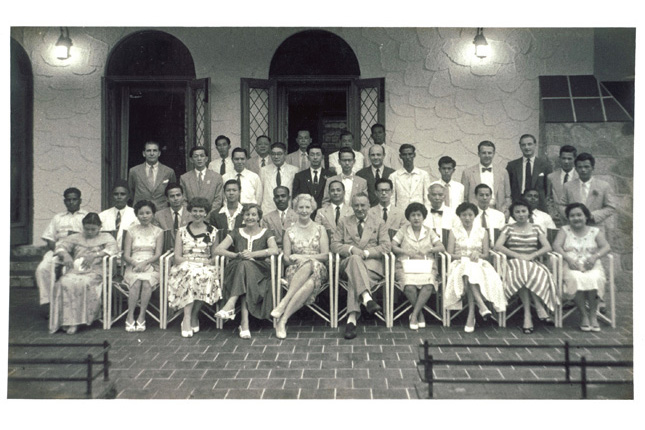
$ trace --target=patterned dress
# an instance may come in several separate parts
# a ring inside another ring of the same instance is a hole
[[[469,234],[461,224],[452,230],[455,240],[455,254],[462,255],[461,259],[453,260],[449,268],[449,272],[444,298],[444,307],[453,310],[462,309],[462,299],[464,295],[464,286],[463,277],[467,276],[469,284],[478,284],[485,300],[492,303],[497,312],[505,311],[507,302],[504,293],[504,288],[500,277],[489,262],[481,258],[476,262],[471,261],[467,256],[474,251],[482,253],[486,230],[475,224]]]
[[[249,312],[258,319],[270,319],[270,313],[273,308],[273,298],[271,288],[271,269],[270,258],[256,258],[249,260],[238,258],[232,259],[225,265],[224,286],[223,284],[224,297],[227,301],[230,297],[246,295],[246,301]],[[243,250],[256,251],[268,249],[268,239],[275,236],[271,229],[264,228],[256,236],[250,236],[241,228],[233,230],[229,235],[233,242],[234,252],[242,252]]]
[[[153,225],[146,227],[139,225],[134,225],[128,229],[128,235],[132,238],[131,257],[134,261],[138,262],[146,260],[155,255],[157,237],[163,234],[163,229]],[[124,282],[129,286],[133,285],[137,280],[148,281],[153,289],[157,288],[159,284],[159,272],[158,261],[148,265],[148,268],[143,272],[134,272],[132,266],[127,265],[124,275]]]
[[[169,306],[175,310],[183,308],[197,299],[211,305],[221,299],[221,291],[219,283],[219,268],[211,263],[211,244],[216,240],[217,230],[208,224],[206,233],[194,235],[191,230],[192,221],[186,226],[179,229],[176,236],[182,240],[182,254],[184,261],[171,269],[168,282],[168,296]]]
[[[563,275],[564,283],[564,293],[565,299],[571,299],[575,295],[577,291],[583,291],[598,290],[598,296],[603,298],[606,280],[606,276],[600,259],[597,259],[593,268],[584,272],[570,269],[566,261],[564,264],[564,271]],[[576,236],[568,225],[561,228],[566,234],[563,250],[566,256],[579,260],[584,260],[597,252],[598,246],[596,242],[596,238],[599,232],[598,227],[588,227],[588,233],[581,237]]]
[[[312,267],[311,277],[314,282],[314,289],[312,294],[307,300],[305,305],[310,305],[315,302],[317,295],[322,291],[324,283],[328,280],[328,270],[326,265],[317,260],[312,259],[304,261],[300,261],[287,267],[285,275],[288,284],[290,284],[293,277],[298,270],[305,265],[311,263]],[[288,228],[285,233],[289,237],[291,245],[291,254],[297,254],[312,255],[321,253],[320,243],[321,235],[327,233],[322,225],[317,225],[316,231],[314,235],[308,239],[297,236],[295,232],[298,228],[295,225]]]
[[[96,237],[88,239],[82,234],[74,234],[62,240],[57,243],[55,253],[64,250],[74,259],[74,268],[65,273],[55,284],[51,295],[49,329],[50,333],[55,333],[62,326],[67,326],[84,324],[91,325],[94,321],[102,316],[102,258],[94,258],[93,265],[87,270],[81,269],[81,264],[85,258],[93,258],[98,251],[105,255],[114,255],[118,253],[116,241],[110,233],[99,233]]]
[[[558,301],[554,282],[552,277],[546,266],[539,262],[535,261],[529,261],[513,258],[509,258],[508,263],[509,268],[508,277],[505,287],[505,292],[507,299],[516,294],[520,289],[524,287],[537,295],[549,310],[553,312]],[[538,237],[543,232],[539,226],[531,223],[529,232],[520,232],[516,224],[511,224],[503,227],[502,234],[506,235],[507,239],[505,245],[508,249],[521,254],[529,254],[538,250],[540,246]]]
[[[421,226],[419,237],[417,238],[411,225],[407,224],[399,230],[392,239],[392,242],[405,251],[409,253],[418,253],[427,248],[435,246],[442,241],[433,230],[424,225]],[[426,260],[429,269],[431,262],[433,267],[426,273],[410,273],[404,266],[403,260],[413,260],[406,256],[396,259],[395,273],[397,281],[400,285],[413,285],[419,287],[430,284],[437,285],[438,272],[436,262],[433,256],[430,260]]]

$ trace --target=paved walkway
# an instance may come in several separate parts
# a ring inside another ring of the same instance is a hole
[[[10,320],[9,341],[23,343],[100,343],[106,340],[112,344],[110,374],[116,388],[116,398],[132,399],[416,399],[426,394],[427,385],[421,383],[416,364],[419,357],[419,345],[425,340],[436,343],[453,343],[557,344],[567,341],[574,345],[610,344],[629,345],[633,343],[631,291],[618,293],[618,328],[613,329],[603,324],[601,333],[583,333],[578,330],[576,314],[567,320],[563,329],[537,326],[533,335],[524,335],[516,328],[520,321],[510,320],[506,330],[491,326],[480,327],[472,334],[463,333],[463,320],[458,317],[453,327],[445,328],[434,322],[417,332],[411,331],[400,319],[391,330],[375,320],[359,322],[357,339],[350,341],[343,339],[343,328],[332,329],[317,321],[310,320],[311,314],[305,311],[295,315],[288,327],[288,340],[277,339],[269,322],[252,321],[252,340],[242,340],[237,335],[235,322],[228,322],[222,331],[202,322],[202,331],[189,340],[180,337],[178,320],[170,325],[168,330],[161,330],[148,321],[149,329],[142,333],[125,333],[122,321],[108,331],[101,330],[100,323],[81,330],[73,337],[62,333],[48,334],[47,321],[38,315],[36,289],[12,288],[10,292]],[[580,398],[580,385],[457,384],[436,384],[434,398],[500,398],[505,399]],[[564,378],[564,370],[557,368],[538,367],[438,366],[433,370],[436,377],[497,380],[522,378],[528,380]],[[433,348],[434,359],[519,359],[523,360],[562,359],[562,349]],[[628,348],[610,348],[596,349],[572,348],[572,361],[583,355],[589,360],[631,360],[633,352]],[[68,365],[56,368],[52,366],[9,366],[9,375],[52,375],[58,372],[82,374],[85,370]],[[59,346],[27,353],[25,348],[10,348],[9,357],[83,356],[87,351]],[[589,398],[633,398],[633,387],[590,385],[588,393]],[[588,370],[589,379],[633,379],[633,369],[608,367]],[[40,389],[33,384],[13,392],[15,397],[57,397],[49,387]],[[78,383],[79,394],[84,390],[84,383]],[[578,379],[579,371],[573,370],[572,377]]]

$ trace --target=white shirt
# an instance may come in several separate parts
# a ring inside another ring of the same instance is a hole
[[[342,175],[342,169],[340,165],[339,158],[339,151],[335,151],[329,155],[329,160],[330,168],[333,167],[338,175]],[[360,152],[353,150],[355,157],[355,162],[352,169],[352,174],[355,174],[364,167],[364,156]]]
[[[245,204],[250,203],[261,204],[263,195],[263,188],[261,179],[257,174],[245,168],[242,172],[239,172],[240,176],[241,189],[240,190],[240,203]],[[238,180],[238,172],[234,170],[232,172],[224,174],[222,178],[224,184],[229,180]]]
[[[493,168],[492,164],[487,167],[483,166],[480,162],[479,166],[481,182],[489,186],[492,190],[491,195],[490,206],[494,206],[495,202],[494,176],[492,170],[484,172],[482,169]]]
[[[73,213],[67,212],[55,214],[41,237],[45,240],[49,240],[56,243],[59,240],[68,236],[70,232],[75,232],[79,233],[82,232],[82,220],[87,214],[86,210],[79,209],[79,211]]]
[[[272,164],[263,168],[260,177],[263,188],[263,192],[261,200],[261,205],[263,213],[267,214],[277,209],[273,200],[273,191],[276,186],[276,177],[278,169],[276,165]],[[298,168],[289,164],[285,163],[280,168],[281,185],[287,187],[292,195],[292,187],[295,174],[298,173]]]
[[[486,221],[488,229],[491,246],[494,245],[494,229],[502,229],[506,223],[506,221],[504,213],[493,208],[489,206],[485,211],[486,215]],[[484,211],[480,208],[478,208],[479,212],[475,218],[473,224],[477,226],[482,226],[482,222],[481,218]]]
[[[220,170],[222,162],[222,158],[216,158],[211,161],[208,166],[209,169],[219,174],[220,174]],[[234,171],[234,165],[232,160],[230,156],[228,156],[225,160],[225,174],[229,173]]]
[[[351,200],[353,185],[354,175],[354,171],[351,176],[345,176],[345,175],[341,173],[341,180],[345,188],[344,200],[344,204],[351,206]]]
[[[156,179],[158,171],[158,162],[153,165],[146,163],[146,177],[149,178],[150,171],[152,171],[152,184],[156,183]]]
[[[98,214],[102,224],[101,231],[112,231],[116,230],[116,222],[117,212],[120,212],[121,218],[120,226],[116,236],[116,239],[119,249],[122,249],[123,230],[127,230],[133,225],[138,225],[139,222],[132,207],[127,206],[120,210],[115,207],[112,207]]]
[[[459,182],[450,180],[449,184],[440,179],[431,183],[431,185],[438,184],[444,186],[444,192],[447,195],[449,188],[449,203],[445,202],[447,206],[451,207],[452,209],[456,209],[464,200],[464,192],[465,188],[464,185]]]
[[[560,171],[560,176],[559,180],[561,185],[564,185],[564,179],[567,174],[569,175],[567,179],[567,183],[568,182],[579,177],[575,169],[573,169],[569,172],[566,172],[563,170]]]
[[[445,229],[450,230],[455,226],[455,222],[459,223],[459,219],[456,215],[454,209],[453,209],[443,204],[438,210],[443,212],[442,214],[436,213],[432,213],[432,206],[427,207],[428,211],[428,215],[423,224],[427,227],[433,229],[441,238],[441,230]]]
[[[231,231],[234,229],[235,225],[235,220],[237,216],[241,213],[243,208],[242,204],[237,203],[239,204],[238,205],[236,209],[232,215],[230,213],[226,205],[226,204],[220,209],[219,213],[222,213],[226,215],[227,219],[228,230]]]
[[[549,229],[555,229],[557,228],[550,215],[544,212],[537,209],[534,209],[532,213],[533,223],[540,226],[545,234],[546,234]],[[508,224],[513,224],[517,222],[511,217],[509,220]]]
[[[593,177],[586,182],[580,181],[580,193],[582,202],[585,203],[587,200],[590,189],[590,186],[593,179]]]
[[[398,208],[399,207],[404,211],[410,203],[415,202],[421,203],[429,208],[430,203],[427,197],[428,189],[431,183],[429,173],[416,167],[410,172],[403,168],[398,170],[392,174],[389,178],[393,183],[394,187],[393,191],[392,200]]]

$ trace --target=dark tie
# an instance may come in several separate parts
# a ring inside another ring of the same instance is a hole
[[[281,224],[283,227],[284,228],[285,212],[281,211],[280,214]]]
[[[379,170],[381,170],[377,168],[376,171],[375,179],[377,180],[381,179],[380,173]]]
[[[173,229],[176,234],[177,229],[178,231],[179,225],[179,216],[178,211],[174,211],[174,220]]]
[[[384,207],[383,210],[383,220],[386,221],[387,221],[388,216],[387,213],[387,208]]]
[[[363,233],[363,222],[362,220],[358,222],[358,231],[359,237],[363,238],[362,237]]]
[[[316,169],[314,172],[314,176],[313,181],[316,186],[318,183],[318,172]]]
[[[481,221],[482,223],[482,227],[485,229],[489,228],[487,226],[486,215],[485,211],[482,211]]]
[[[224,160],[222,157],[221,162],[220,171],[220,175],[224,175],[226,172],[225,158]]]
[[[436,214],[442,215],[443,213],[443,211],[442,210],[432,209],[431,210],[431,214],[438,213]]]
[[[240,188],[241,190],[241,175],[239,172],[237,175],[237,181]]]
[[[335,223],[337,226],[339,221],[340,215],[340,207],[338,205],[336,208]]]
[[[266,166],[266,162],[264,158],[262,158],[261,163],[261,167],[265,167]]]
[[[526,163],[525,170],[525,176],[524,191],[531,188],[531,177],[532,173],[531,166],[531,162],[528,158]]]
[[[281,186],[281,182],[280,167],[278,167],[276,177],[276,184],[277,186]]]
[[[482,167],[482,173],[485,172],[492,172],[492,167]]]
[[[119,228],[120,230],[121,218],[121,214],[119,210],[117,210],[117,212],[115,224],[115,229],[118,234]]]
[[[569,173],[567,172],[566,171],[565,176],[563,181],[563,185],[565,182],[566,184],[569,179]]]

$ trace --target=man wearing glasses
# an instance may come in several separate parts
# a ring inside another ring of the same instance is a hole
[[[273,211],[277,208],[273,200],[273,190],[278,186],[286,186],[289,190],[289,194],[292,194],[292,188],[294,177],[298,171],[297,167],[285,163],[287,150],[285,144],[281,142],[276,142],[271,145],[271,159],[273,164],[263,168],[261,172],[261,180],[263,186],[262,209],[263,213],[267,214]]]

